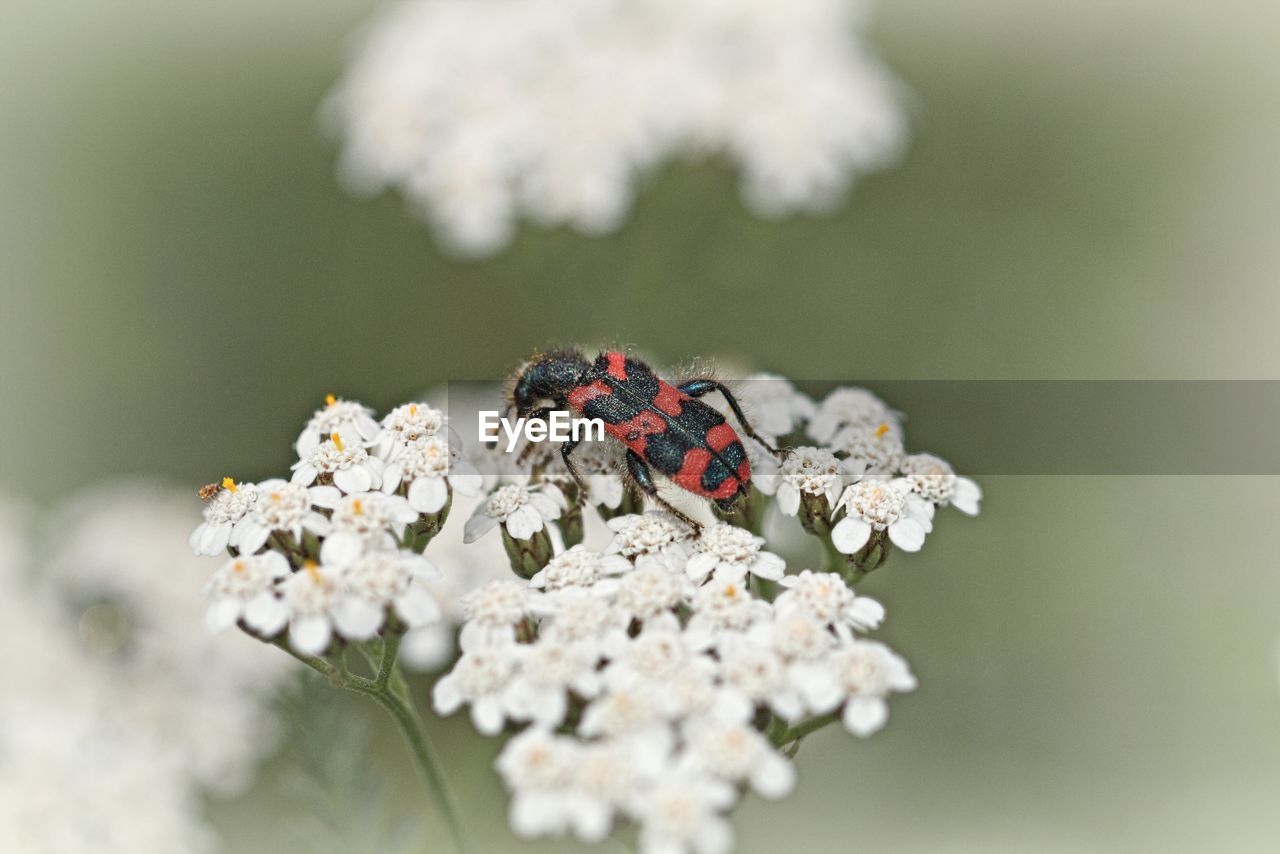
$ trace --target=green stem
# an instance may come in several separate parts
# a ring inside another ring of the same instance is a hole
[[[290,647],[283,635],[271,642],[303,663],[325,676],[333,685],[373,699],[392,716],[410,748],[436,810],[444,820],[456,851],[463,854],[467,851],[456,809],[452,801],[443,771],[396,662],[401,636],[400,632],[389,632],[381,647],[382,653],[375,678],[371,679],[352,674],[322,658],[299,654]]]
[[[837,712],[812,718],[793,727],[784,727],[778,730],[771,725],[767,733],[775,747],[782,748],[787,745],[798,742],[802,738],[839,720],[841,715]],[[794,755],[793,749],[790,755]],[[798,748],[798,743],[794,746]]]

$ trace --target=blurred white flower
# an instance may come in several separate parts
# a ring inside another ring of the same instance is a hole
[[[433,223],[446,246],[468,255],[490,255],[509,243],[520,217],[596,235],[616,231],[628,214],[638,177],[678,155],[726,155],[741,171],[743,198],[753,211],[765,217],[832,210],[859,175],[889,166],[902,147],[906,129],[895,82],[864,43],[861,0],[684,0],[486,0],[405,0],[391,6],[364,34],[354,59],[325,107],[343,142],[341,171],[351,188],[367,193],[395,186]]]
[[[840,387],[832,390],[819,404],[807,427],[810,437],[822,444],[828,444],[840,430],[852,426],[868,427],[874,430],[886,423],[894,433],[901,433],[898,417],[883,401],[866,389],[854,387]]]
[[[813,712],[824,713],[835,709],[843,702],[842,720],[846,729],[854,735],[865,737],[880,729],[888,719],[888,706],[885,699],[890,692],[905,692],[914,690],[917,684],[905,660],[881,643],[873,641],[855,640],[843,646],[822,663],[802,667],[801,689]]]
[[[770,373],[756,373],[747,377],[737,385],[738,396],[753,425],[758,432],[774,441],[792,432],[800,424],[812,417],[816,408],[814,402],[784,377]]]
[[[885,615],[885,609],[878,601],[866,596],[858,596],[838,574],[826,572],[815,572],[807,569],[798,574],[784,577],[779,583],[785,590],[774,601],[775,609],[781,613],[793,609],[801,610],[824,624],[831,625],[839,632],[849,628],[864,632],[878,628]]]
[[[722,854],[733,847],[733,826],[720,814],[737,802],[737,793],[727,782],[690,770],[667,775],[651,788],[638,794],[633,800],[632,813],[640,823],[639,850],[642,854],[664,854],[680,852],[694,852],[698,854]]]

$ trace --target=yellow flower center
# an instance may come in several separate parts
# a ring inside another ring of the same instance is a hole
[[[325,398],[325,402],[327,406],[331,407],[335,405],[338,399],[332,394],[327,394]]]
[[[222,481],[222,487],[230,492],[234,492],[238,491],[238,487],[233,479],[229,477],[224,477]]]
[[[343,452],[345,449],[340,435],[337,431],[330,434],[330,438],[339,452]]]
[[[877,438],[881,438],[885,435],[891,430],[890,425],[886,423],[883,423],[876,429],[875,434]]]

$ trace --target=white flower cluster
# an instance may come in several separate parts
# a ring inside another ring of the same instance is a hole
[[[423,403],[407,403],[392,410],[379,423],[366,406],[330,395],[304,428],[295,445],[299,457],[290,480],[270,479],[256,484],[238,483],[230,478],[206,488],[205,521],[190,536],[195,553],[213,556],[228,550],[230,557],[206,583],[207,625],[214,633],[238,624],[264,640],[287,634],[291,647],[303,656],[324,654],[336,637],[357,642],[374,638],[390,620],[409,630],[425,629],[441,621],[442,611],[429,586],[442,575],[421,553],[418,538],[430,539],[443,523],[454,495],[478,496],[483,478],[460,454],[443,412]]]
[[[903,658],[866,634],[880,626],[885,609],[849,586],[862,568],[874,569],[891,545],[907,552],[920,549],[937,507],[953,504],[970,514],[978,512],[979,488],[933,455],[905,453],[900,417],[863,389],[840,388],[817,404],[780,376],[759,374],[735,386],[748,416],[768,440],[791,448],[779,463],[759,445],[749,442],[756,487],[775,498],[776,523],[798,516],[808,531],[826,541],[833,563],[821,571],[787,572],[787,562],[747,527],[709,519],[696,531],[668,513],[617,514],[618,504],[587,500],[607,522],[605,534],[588,529],[585,544],[567,538],[565,523],[574,491],[562,478],[556,454],[536,448],[521,471],[496,479],[466,525],[469,541],[499,527],[519,577],[496,578],[464,596],[460,658],[434,688],[435,709],[445,715],[466,707],[477,730],[492,735],[516,729],[496,765],[511,793],[510,824],[523,837],[570,834],[586,841],[601,841],[623,820],[637,824],[641,851],[724,851],[733,843],[727,815],[747,788],[768,799],[785,796],[794,786],[794,768],[785,756],[811,728],[836,720],[857,737],[869,736],[887,723],[889,694],[913,690],[916,682]],[[531,574],[523,561],[540,542],[545,555]]]
[[[638,822],[642,851],[726,851],[732,837],[724,815],[745,786],[770,799],[785,796],[794,784],[794,768],[777,750],[794,740],[788,730],[813,716],[839,714],[849,732],[866,736],[887,720],[887,695],[916,685],[905,662],[883,645],[860,635],[878,626],[885,612],[878,602],[855,594],[837,574],[805,572],[786,576],[784,560],[764,548],[764,539],[726,523],[710,525],[694,538],[678,520],[662,512],[611,519],[612,540],[602,553],[575,546],[556,555],[533,579],[496,581],[471,594],[460,661],[435,686],[435,705],[445,715],[467,704],[477,729],[495,735],[509,722],[529,726],[504,749],[497,766],[513,794],[510,817],[515,831],[530,836],[571,832],[588,842],[603,839],[621,815]],[[781,592],[773,602],[755,592],[762,581],[779,583]],[[774,723],[761,731],[762,714]]]
[[[792,791],[796,773],[789,759],[805,735],[835,721],[854,736],[867,737],[886,725],[889,695],[914,689],[915,679],[903,658],[870,636],[885,617],[879,602],[855,593],[852,585],[896,550],[919,550],[941,505],[977,514],[981,492],[936,456],[905,453],[900,417],[867,390],[840,387],[816,403],[780,376],[757,375],[737,389],[745,412],[768,441],[786,448],[780,460],[758,441],[746,440],[752,471],[750,493],[717,520],[704,505],[689,509],[697,525],[675,512],[636,512],[644,499],[620,479],[611,442],[598,443],[582,466],[589,480],[584,495],[568,477],[554,445],[526,447],[513,456],[479,448],[468,463],[441,412],[423,403],[405,404],[378,421],[361,405],[331,397],[302,431],[292,478],[244,484],[227,479],[206,489],[205,522],[190,537],[196,552],[230,554],[208,583],[207,623],[215,630],[237,625],[261,639],[285,643],[319,670],[342,664],[345,644],[404,634],[400,649],[408,665],[433,669],[451,660],[453,624],[459,624],[457,658],[434,686],[433,703],[442,715],[467,708],[476,728],[488,735],[514,730],[496,765],[511,794],[510,821],[521,836],[571,835],[598,842],[624,821],[635,823],[642,852],[725,852],[734,838],[727,814],[746,790],[777,799]],[[824,543],[824,568],[796,572],[760,532],[796,524]],[[466,523],[444,524],[458,513]]]
[[[203,816],[202,794],[239,792],[250,783],[257,763],[274,745],[277,726],[267,706],[290,667],[287,659],[244,654],[248,638],[210,638],[190,629],[199,612],[197,562],[183,549],[182,538],[191,527],[190,496],[161,484],[141,482],[98,487],[37,518],[49,532],[39,549],[15,530],[0,529],[0,651],[6,662],[9,689],[0,694],[0,850],[148,854],[211,851],[216,841]],[[0,522],[17,518],[13,508],[4,506]]]
[[[372,23],[344,77],[331,96],[327,111],[343,141],[342,170],[352,187],[369,193],[394,185],[433,223],[446,245],[465,254],[489,255],[509,243],[521,215],[550,226],[569,226],[588,234],[611,233],[625,221],[639,176],[678,155],[724,155],[740,168],[744,201],[762,217],[831,210],[861,174],[882,169],[898,155],[907,131],[895,82],[863,42],[863,0],[683,0],[400,0]]]
[[[759,452],[752,455],[758,489],[776,497],[778,510],[788,516],[807,516],[806,527],[813,533],[828,533],[836,551],[855,556],[872,547],[886,548],[884,540],[907,552],[921,549],[938,507],[954,506],[971,517],[980,511],[981,490],[973,480],[957,475],[947,462],[929,453],[907,454],[900,416],[869,391],[853,387],[837,387],[816,405],[782,378],[759,376],[742,390],[747,404],[760,399],[759,411],[768,412],[777,425],[791,427],[780,435],[814,443],[791,448],[779,466]]]

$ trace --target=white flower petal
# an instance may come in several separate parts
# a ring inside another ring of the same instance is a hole
[[[919,551],[925,540],[926,532],[924,528],[917,520],[910,518],[904,518],[889,526],[888,531],[889,538],[894,545],[909,553]]]
[[[860,737],[867,737],[882,728],[887,720],[888,710],[886,702],[881,697],[853,697],[847,702],[842,717],[844,726],[848,732]]]
[[[205,621],[208,631],[215,634],[225,630],[235,624],[240,617],[242,606],[241,600],[231,597],[227,597],[210,602],[205,611]]]
[[[836,524],[831,532],[832,542],[836,549],[844,554],[854,554],[866,545],[870,537],[872,530],[871,525],[860,518],[846,517]]]
[[[411,585],[407,591],[395,600],[394,605],[397,614],[410,628],[416,628],[441,620],[442,612],[435,598],[424,588],[418,585]]]
[[[407,494],[408,505],[420,514],[434,514],[441,510],[448,497],[448,488],[443,478],[435,477],[423,477],[411,482]]]
[[[333,613],[333,621],[339,633],[344,637],[351,640],[366,640],[374,636],[383,624],[385,609],[360,597],[350,596],[339,602]]]
[[[290,643],[295,650],[306,655],[319,655],[326,649],[331,638],[332,629],[330,621],[326,616],[307,616],[295,620],[290,624],[289,635]]]
[[[472,543],[495,526],[497,521],[483,512],[483,506],[467,520],[464,529],[464,543]]]
[[[260,634],[267,637],[274,636],[284,628],[288,621],[288,611],[283,602],[270,592],[264,592],[248,602],[244,611],[244,619],[246,624]]]

